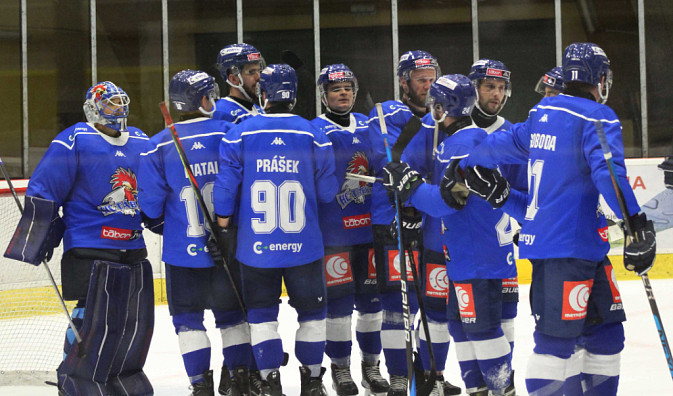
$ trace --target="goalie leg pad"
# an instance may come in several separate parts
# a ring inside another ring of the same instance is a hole
[[[35,265],[39,265],[44,258],[49,259],[54,248],[58,246],[65,230],[65,224],[59,216],[56,202],[32,196],[25,196],[25,207],[14,234],[4,254],[5,257],[21,261]]]
[[[111,374],[115,376],[126,377],[140,372],[146,358],[153,327],[153,287],[150,262],[144,261],[130,265],[96,260],[92,269],[83,324],[81,330],[82,342],[73,346],[57,370],[59,381],[65,391],[66,387],[76,394],[89,394],[89,382],[94,381],[97,388],[106,388],[111,386],[109,382]],[[134,394],[152,393],[151,385],[147,382]],[[144,382],[133,379],[133,383]],[[83,389],[85,393],[76,393]]]

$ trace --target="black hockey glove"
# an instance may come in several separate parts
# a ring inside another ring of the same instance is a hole
[[[664,162],[663,162],[657,166],[664,171],[664,182],[667,189],[673,189],[673,157],[667,157]]]
[[[420,243],[422,231],[422,216],[421,212],[412,207],[406,207],[402,208],[401,207],[402,229],[403,240],[405,247],[411,246],[414,247]],[[398,236],[397,221],[396,217],[390,225],[390,232],[393,239],[397,239]]]
[[[478,166],[465,169],[465,182],[469,191],[477,195],[490,203],[493,208],[501,208],[508,199],[510,191],[510,186],[508,182],[502,175],[498,169],[490,169]]]
[[[469,192],[465,184],[464,176],[461,168],[459,167],[460,159],[454,159],[449,162],[442,179],[440,183],[440,194],[446,204],[450,207],[457,210],[461,209],[465,206]]]
[[[645,213],[640,213],[630,217],[632,228],[636,241],[632,241],[630,237],[626,236],[626,230],[625,233],[624,259],[625,268],[630,271],[634,271],[640,276],[644,275],[652,268],[656,253],[656,235],[652,221],[647,219]],[[625,228],[622,222],[623,229]]]
[[[142,220],[144,227],[150,231],[154,233],[159,235],[163,235],[164,218],[163,214],[160,218],[151,218],[147,216],[141,212]]]
[[[208,251],[214,262],[215,266],[219,266],[228,265],[227,256],[231,248],[231,239],[236,237],[235,233],[229,228],[224,228],[217,225],[214,233],[208,240],[207,245]]]
[[[384,178],[383,185],[389,193],[389,197],[397,193],[399,200],[403,203],[407,201],[415,189],[419,187],[424,181],[420,174],[416,171],[410,168],[407,163],[394,161],[389,163],[383,168],[384,174]]]

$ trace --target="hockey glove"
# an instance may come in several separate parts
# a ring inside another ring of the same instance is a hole
[[[229,228],[224,228],[216,225],[215,233],[208,240],[207,244],[208,252],[213,260],[215,265],[218,266],[228,265],[227,256],[230,250],[231,243],[231,239],[236,237],[235,233]]]
[[[383,169],[384,173],[384,178],[383,185],[391,197],[396,193],[401,203],[403,203],[407,201],[415,189],[419,187],[424,181],[420,174],[416,171],[410,168],[408,164],[403,162],[397,162],[393,161],[388,163]]]
[[[147,216],[141,212],[142,220],[144,227],[153,233],[159,235],[163,235],[164,218],[163,214],[160,218],[151,218]]]
[[[646,215],[642,212],[631,217],[632,228],[636,241],[634,241],[625,233],[624,260],[624,265],[627,270],[634,271],[640,276],[644,275],[652,268],[656,253],[656,235],[652,221],[647,219]],[[621,227],[625,228],[623,222]]]
[[[510,191],[510,186],[508,182],[502,175],[498,169],[490,169],[478,166],[465,169],[465,182],[469,191],[477,195],[488,202],[494,208],[501,208],[508,199]]]
[[[442,179],[440,183],[440,194],[446,204],[450,207],[458,210],[463,208],[466,204],[469,191],[465,185],[465,182],[462,170],[459,166],[460,159],[454,159],[449,162]]]
[[[666,189],[673,189],[673,157],[667,157],[665,161],[657,166],[664,171],[664,181]]]
[[[403,240],[405,247],[411,246],[414,247],[419,245],[422,231],[422,216],[421,212],[412,207],[403,207],[401,211],[402,224],[401,228],[402,230]],[[390,225],[390,232],[392,237],[396,240],[398,236],[397,219],[396,217]]]

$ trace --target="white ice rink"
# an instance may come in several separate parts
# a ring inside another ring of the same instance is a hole
[[[626,324],[626,346],[622,355],[620,388],[619,395],[630,396],[673,395],[673,381],[666,363],[643,286],[641,281],[621,281],[620,288],[628,318]],[[177,340],[166,305],[156,307],[155,332],[145,370],[154,387],[156,395],[166,396],[189,395],[188,383],[179,352]],[[526,395],[524,377],[527,359],[532,350],[533,321],[528,302],[529,285],[521,285],[520,292],[519,314],[516,320],[516,336],[513,366],[517,373],[515,379],[518,395]],[[290,361],[286,367],[281,368],[281,376],[285,395],[295,396],[300,394],[298,362],[292,353],[296,328],[296,315],[284,299],[281,309],[280,328],[286,350],[290,353]],[[651,280],[654,291],[669,337],[673,337],[673,280]],[[0,395],[57,395],[56,387],[0,387]],[[212,367],[215,372],[216,388],[221,364],[220,339],[218,331],[208,331],[213,349]],[[451,347],[445,375],[450,381],[463,387],[453,347]],[[356,383],[360,381],[359,357],[356,343],[353,355],[352,373]],[[335,394],[331,387],[330,369],[324,377],[328,393]],[[207,316],[207,326],[214,328],[213,316]],[[329,361],[325,358],[324,365],[329,367]],[[384,362],[380,365],[385,370]]]

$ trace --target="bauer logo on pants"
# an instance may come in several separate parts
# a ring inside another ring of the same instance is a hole
[[[457,303],[459,308],[461,319],[468,318],[476,318],[476,316],[472,286],[471,284],[460,284],[454,283],[455,291],[457,299]]]
[[[346,252],[325,256],[325,264],[326,286],[333,286],[346,283],[353,281],[352,273],[349,258],[349,254]]]
[[[442,264],[436,264],[426,263],[427,270],[426,273],[426,296],[447,299],[448,279],[446,268],[446,266]]]
[[[518,293],[518,277],[514,277],[512,278],[507,278],[503,279],[502,287],[502,293],[505,294],[514,293]]]
[[[585,319],[587,312],[587,306],[593,284],[593,279],[582,281],[565,281],[563,287],[563,295],[562,320],[576,320]]]
[[[398,250],[388,250],[388,257],[389,281],[400,281],[401,279],[400,261],[399,258]],[[413,275],[410,264],[411,265],[408,252],[405,252],[406,260],[407,277],[405,278],[408,280],[413,280]],[[418,251],[413,251],[414,262],[417,263],[419,262],[418,257],[419,259]],[[418,267],[415,268],[418,270]]]

